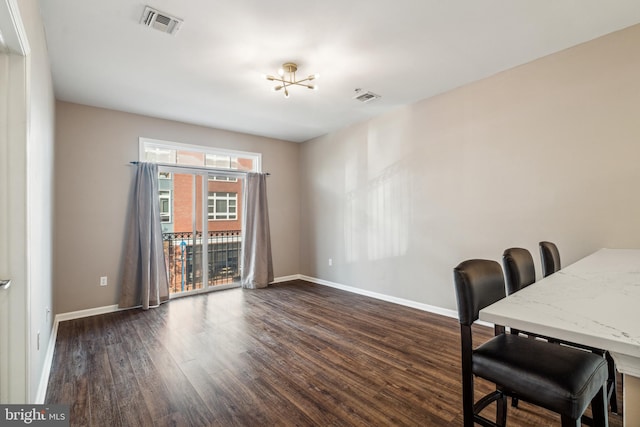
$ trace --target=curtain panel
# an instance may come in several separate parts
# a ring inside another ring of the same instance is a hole
[[[254,289],[267,287],[274,278],[271,247],[266,182],[267,174],[259,173],[248,173],[246,179],[245,202],[245,211],[243,229],[243,251],[242,256],[243,266],[241,282],[244,288]]]
[[[151,163],[138,163],[132,199],[129,211],[124,263],[124,271],[119,304],[119,308],[141,307],[145,310],[159,305],[164,302],[169,300],[169,284],[164,256],[158,190],[158,165]]]

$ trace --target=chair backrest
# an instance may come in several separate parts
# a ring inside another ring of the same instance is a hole
[[[542,266],[543,277],[546,277],[556,272],[561,269],[560,255],[557,247],[554,243],[546,241],[539,242],[541,260]]]
[[[459,320],[462,325],[471,326],[478,318],[478,314],[481,309],[505,297],[505,289],[503,273],[502,269],[499,263],[491,260],[474,259],[461,262],[454,270],[454,278],[457,300]]]
[[[503,256],[503,266],[505,271],[506,285],[506,290],[508,296],[535,282],[535,268],[533,258],[531,254],[527,249],[521,248],[509,248],[504,251]]]

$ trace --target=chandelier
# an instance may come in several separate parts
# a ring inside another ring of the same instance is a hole
[[[319,74],[310,75],[304,79],[296,80],[297,64],[290,62],[286,62],[282,66],[278,71],[278,77],[270,75],[264,76],[267,80],[281,83],[273,88],[274,91],[278,91],[283,90],[285,98],[289,97],[288,87],[293,85],[305,87],[312,90],[317,90],[319,86],[308,83],[319,78]]]

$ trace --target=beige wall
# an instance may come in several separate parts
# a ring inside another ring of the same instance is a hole
[[[271,173],[268,183],[268,192],[275,276],[282,277],[299,273],[299,171],[298,166],[299,144],[219,130],[137,115],[62,102],[56,105],[56,174],[54,179],[56,204],[55,214],[54,299],[56,314],[117,304],[125,234],[125,221],[135,169],[128,162],[138,159],[138,138],[143,137],[192,144],[262,153],[263,171]],[[99,287],[99,276],[108,276],[108,287]]]
[[[302,202],[301,243],[301,273],[336,283],[448,309],[456,308],[451,269],[464,259],[475,257],[499,260],[504,249],[515,245],[532,250],[539,274],[538,241],[553,240],[559,245],[564,265],[572,262],[600,247],[640,247],[640,83],[640,25],[607,36],[406,107],[384,116],[302,144],[300,165]]]

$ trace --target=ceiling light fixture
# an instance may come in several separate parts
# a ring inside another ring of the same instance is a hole
[[[274,91],[284,90],[285,99],[289,97],[288,87],[295,85],[305,87],[309,89],[317,90],[319,86],[307,83],[319,78],[319,74],[313,74],[301,80],[296,80],[297,64],[290,62],[286,62],[282,66],[278,71],[278,77],[270,75],[266,75],[265,78],[270,81],[275,81],[281,83],[273,88]]]

